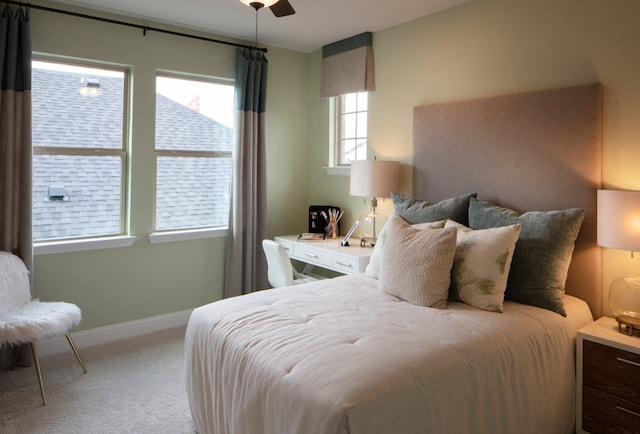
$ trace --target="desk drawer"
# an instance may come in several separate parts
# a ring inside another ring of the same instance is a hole
[[[357,258],[334,254],[332,257],[332,265],[334,270],[342,272],[347,274],[354,273],[358,271],[358,260]]]
[[[325,250],[318,248],[316,248],[310,245],[295,244],[293,247],[293,256],[298,258],[303,261],[320,265],[328,266],[332,266],[332,257],[331,253]]]

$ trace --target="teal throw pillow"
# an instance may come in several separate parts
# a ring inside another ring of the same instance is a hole
[[[584,210],[576,208],[548,211],[533,211],[522,213],[487,202],[471,198],[469,208],[469,226],[473,229],[483,229],[517,224],[521,224],[521,230],[513,256],[505,295],[505,299],[545,308],[566,316],[563,300],[566,280],[576,240],[584,218]]]
[[[476,196],[476,193],[465,194],[433,203],[418,199],[399,193],[392,192],[392,198],[395,213],[411,224],[437,221],[450,219],[468,226],[468,211],[470,198]]]

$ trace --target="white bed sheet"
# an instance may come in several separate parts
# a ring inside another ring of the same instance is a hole
[[[587,304],[577,298],[565,296],[568,317],[534,307],[506,301],[503,314],[475,309],[460,303],[449,303],[446,310],[419,307],[377,291],[377,280],[361,275],[350,275],[297,286],[268,290],[216,302],[194,310],[187,328],[185,348],[186,386],[193,419],[198,433],[233,434],[303,434],[508,433],[569,433],[573,431],[575,404],[575,331],[593,320]]]

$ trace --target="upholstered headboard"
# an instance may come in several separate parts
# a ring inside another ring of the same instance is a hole
[[[596,192],[601,184],[601,85],[590,85],[415,107],[413,132],[414,150],[413,196],[420,199],[435,201],[465,193],[477,192],[478,198],[520,211],[564,209],[576,207],[585,209],[585,218],[577,241],[565,291],[588,302],[595,318],[601,316],[601,250],[596,244]]]

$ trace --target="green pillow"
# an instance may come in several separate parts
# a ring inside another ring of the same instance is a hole
[[[521,214],[516,211],[472,198],[469,207],[469,226],[473,229],[483,229],[511,225],[520,223],[522,227],[513,256],[505,295],[505,299],[545,308],[566,316],[563,300],[566,280],[575,242],[584,218],[584,210],[576,208],[550,211],[532,211]]]
[[[468,210],[470,198],[476,196],[476,193],[466,194],[432,203],[417,199],[398,193],[392,192],[392,198],[395,213],[411,224],[430,222],[449,219],[453,220],[464,225],[468,225]]]

